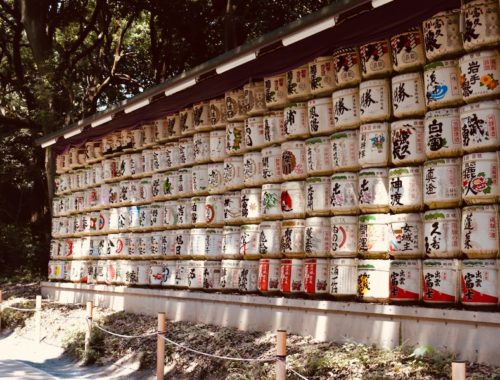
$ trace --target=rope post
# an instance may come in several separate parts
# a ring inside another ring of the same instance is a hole
[[[276,380],[286,380],[286,348],[287,334],[286,330],[278,330],[276,337],[276,361],[275,365],[276,375]]]
[[[464,361],[453,361],[452,364],[452,380],[466,380],[466,362]]]
[[[39,343],[41,340],[41,315],[42,303],[42,299],[41,295],[37,295],[36,298],[36,303],[35,310],[36,308],[35,314],[36,334],[36,341]]]
[[[85,348],[84,346],[85,357],[87,357],[90,349],[90,344],[92,328],[93,312],[93,303],[92,301],[88,301],[86,305],[87,325],[85,337]]]
[[[3,299],[2,290],[0,290],[0,333],[2,329],[2,305]]]
[[[156,373],[157,377],[157,380],[164,380],[165,353],[165,340],[161,337],[166,335],[166,316],[164,312],[160,312],[158,315],[158,325],[157,348],[157,369]]]

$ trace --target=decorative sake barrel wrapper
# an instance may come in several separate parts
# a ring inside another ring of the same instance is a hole
[[[154,124],[148,124],[143,124],[142,128],[144,132],[144,146],[147,147],[151,147],[155,145],[156,143],[155,127]],[[120,149],[118,147],[121,143],[121,142],[114,140],[114,143],[116,147],[116,149]]]
[[[267,111],[265,100],[265,90],[264,81],[259,81],[255,82],[251,82],[245,85],[244,84],[244,89],[246,108],[246,114],[252,116],[257,115],[261,115]]]
[[[292,141],[285,142],[281,145],[282,157],[282,171],[283,179],[286,180],[301,179],[307,177],[306,156],[306,146],[304,141],[296,140]]]
[[[357,293],[357,266],[358,260],[355,258],[342,258],[338,259],[334,259],[330,260],[329,273],[329,294],[335,298],[343,299],[356,297]]]
[[[260,258],[259,248],[259,244],[260,232],[258,224],[246,225],[242,225],[240,232],[240,255],[245,259],[256,259]]]
[[[477,206],[463,207],[462,212],[461,237],[461,249],[463,254],[472,259],[482,258],[493,259],[497,257],[499,248],[498,233],[499,233],[498,222],[499,217],[497,205],[485,205],[483,206]]]
[[[334,121],[335,130],[352,129],[356,128],[360,125],[359,92],[358,86],[353,88],[350,88],[336,91],[332,93],[332,97]]]
[[[131,156],[127,154],[123,154],[118,157],[117,166],[117,177],[122,178],[129,178],[131,175]],[[153,158],[157,158],[153,161],[155,171],[160,169],[160,163],[159,159],[160,149],[156,149],[158,150],[153,151]]]
[[[282,212],[281,207],[281,184],[265,184],[262,186],[261,199],[261,203],[262,219],[264,220],[281,219]]]
[[[358,239],[358,216],[335,216],[330,219],[331,227],[331,246],[330,255],[336,257],[357,257]]]
[[[423,22],[423,33],[425,44],[425,50],[426,56],[429,61],[433,61],[445,57],[455,56],[463,51],[462,40],[460,30],[460,10],[454,9],[455,10],[440,12]]]
[[[419,163],[423,163],[426,160],[424,142],[424,121],[421,119],[411,119],[407,120],[402,120],[391,123],[391,145],[392,151],[391,160],[393,164],[398,165]]]
[[[497,126],[500,122],[500,100],[496,100],[488,101],[471,104],[460,108],[460,119],[462,138],[463,150],[468,153],[487,150],[492,151],[497,150],[500,146],[500,138],[498,135],[499,131]]]
[[[267,222],[262,222],[259,226],[260,235],[259,240],[259,253],[265,257],[270,258],[282,258],[281,249],[281,222],[277,221],[269,221]]]
[[[425,56],[423,38],[420,28],[413,28],[404,33],[398,34],[390,38],[393,67],[394,71],[399,72],[408,71],[414,69],[418,69],[425,64]]]
[[[193,137],[193,147],[194,163],[205,163],[210,161],[210,134],[207,132],[203,133],[196,133]]]
[[[371,169],[364,169],[358,172],[358,185],[359,209],[363,212],[389,212],[389,201],[388,170],[385,168],[373,168]]]
[[[304,260],[303,265],[303,289],[306,295],[313,296],[320,295],[328,293],[329,273],[329,260],[325,259],[310,258]]]
[[[447,60],[445,61],[438,61],[427,64],[424,68],[424,79],[426,94],[426,104],[429,109],[434,109],[449,106],[459,105],[463,102],[460,84],[460,72],[457,60]]]
[[[356,214],[359,212],[358,201],[358,174],[350,172],[340,172],[331,176],[330,181],[330,194],[329,198],[330,206],[330,211],[335,215],[343,215]]]
[[[332,167],[334,172],[345,171],[355,171],[359,169],[359,134],[358,130],[353,130],[351,131],[346,131],[338,132],[330,136],[330,141],[332,152]]]
[[[220,261],[203,261],[202,264],[203,274],[202,289],[210,291],[216,290],[220,290],[221,265]]]
[[[280,292],[284,294],[294,294],[303,292],[303,271],[304,269],[303,260],[299,259],[282,259],[280,265]]]
[[[190,215],[191,213],[191,224],[196,227],[201,227],[205,226],[205,207],[206,197],[192,197],[191,200]]]
[[[204,250],[205,254],[203,258],[210,260],[220,260],[222,257],[222,248],[223,228],[209,228],[204,232],[206,233],[204,246]]]
[[[152,286],[161,286],[163,281],[164,267],[164,262],[160,261],[151,261],[149,265],[149,285]]]
[[[166,117],[166,121],[168,133],[168,140],[178,139],[181,135],[180,115],[177,112],[176,114],[170,115]]]
[[[460,67],[460,81],[463,98],[467,104],[482,99],[496,98],[500,92],[499,80],[500,76],[500,52],[497,50],[487,50],[468,54],[461,57],[459,61]]]
[[[223,197],[224,201],[224,224],[238,224],[242,218],[241,199],[241,194],[240,190],[235,192],[228,192],[224,193]]]
[[[193,195],[192,190],[193,190],[192,179],[192,168],[184,168],[186,169],[181,169],[177,171],[177,190],[179,196],[188,197]]]
[[[422,288],[421,284],[422,280],[422,264],[420,260],[390,260],[390,282],[389,286],[390,290],[390,295],[389,297],[391,302],[419,302],[422,298]]]
[[[259,149],[266,145],[266,142],[264,138],[264,120],[262,116],[254,117],[245,119],[245,146],[246,150],[252,150]]]
[[[246,188],[241,191],[241,211],[242,219],[246,222],[252,223],[253,222],[259,222],[261,219],[261,188]]]
[[[209,105],[209,118],[212,128],[217,129],[224,129],[227,122],[227,114],[226,107],[225,98],[216,98],[210,100]]]
[[[359,260],[358,263],[357,281],[358,287],[358,296],[361,301],[372,301],[385,302],[389,300],[390,292],[389,286],[390,282],[389,272],[390,270],[390,260]]]
[[[225,94],[226,109],[227,119],[228,123],[242,121],[246,118],[246,108],[245,95],[243,89],[238,89],[234,90],[228,91]]]
[[[264,135],[265,145],[269,145],[285,141],[284,128],[284,114],[282,110],[277,110],[275,111],[266,113],[263,120],[264,124]]]
[[[455,259],[441,260],[432,259],[423,261],[423,278],[422,285],[423,299],[424,303],[443,304],[453,304],[458,302],[459,298],[459,272],[461,265],[459,260]]]
[[[476,0],[462,6],[462,13],[464,20],[463,42],[465,50],[469,51],[488,46],[496,46],[500,41],[500,36],[499,3],[494,0]]]
[[[389,249],[389,235],[388,230],[389,214],[368,214],[359,216],[358,235],[358,253],[364,258],[388,258],[387,254]]]
[[[162,146],[164,150],[166,167],[170,169],[176,168],[180,166],[180,147],[178,143],[168,143]]]
[[[389,76],[392,72],[392,66],[390,44],[388,40],[381,40],[379,41],[371,42],[367,44],[361,45],[359,49],[360,53],[361,67],[362,78],[365,79],[376,77]]]
[[[222,254],[224,259],[237,259],[241,258],[240,249],[240,226],[225,226],[223,229]]]
[[[191,214],[190,212],[191,208],[190,199],[178,199],[176,203],[177,205],[177,221],[176,226],[183,228],[185,227],[189,227],[191,223]]]
[[[274,76],[264,78],[265,92],[265,98],[266,108],[270,109],[282,108],[286,104],[287,100],[286,73]]]
[[[379,167],[384,167],[388,165],[390,153],[389,124],[387,123],[372,123],[361,125],[359,133],[359,164],[362,168]]]
[[[389,241],[389,253],[391,257],[401,259],[422,258],[424,251],[424,242],[422,216],[420,213],[412,213],[410,214],[395,214],[390,216],[388,225]]]
[[[282,151],[280,146],[270,146],[272,147],[265,148],[261,151],[262,155],[262,177],[265,182],[281,182],[282,178]]]
[[[394,117],[399,118],[422,116],[425,114],[426,109],[422,74],[419,72],[413,72],[392,77],[392,101]]]
[[[499,169],[498,154],[491,152],[474,153],[463,156],[462,165],[462,197],[466,204],[491,203],[496,203],[500,192],[498,182]]]
[[[199,260],[190,260],[186,262],[187,272],[187,276],[188,288],[192,290],[195,289],[200,289],[204,286],[202,285],[203,277],[203,269],[202,265],[203,261]]]
[[[336,81],[338,88],[348,87],[356,85],[361,82],[361,78],[360,59],[358,51],[356,47],[349,48],[343,48],[335,51],[333,55],[333,59]]]
[[[224,197],[221,195],[211,195],[206,197],[204,218],[207,226],[212,227],[222,226],[224,223]]]
[[[262,161],[262,155],[260,151],[255,152],[249,152],[244,154],[243,161],[243,172],[244,184],[246,187],[259,186],[264,183]]]
[[[461,255],[460,246],[460,236],[461,226],[460,209],[440,209],[424,212],[424,244],[426,256],[432,258],[457,258]]]
[[[210,131],[210,152],[209,157],[212,162],[221,162],[227,157],[225,147],[226,149],[226,134],[225,130]]]
[[[238,289],[239,265],[239,260],[221,260],[221,271],[220,286],[222,291],[230,291]]]
[[[391,96],[389,79],[376,79],[361,82],[359,89],[360,113],[360,119],[361,123],[390,120],[391,114]]]
[[[279,292],[280,278],[280,259],[260,259],[259,263],[258,284],[258,290],[261,292],[266,294]]]
[[[195,162],[194,150],[194,146],[192,137],[187,137],[189,138],[184,138],[179,140],[179,167],[192,166]]]
[[[222,193],[225,191],[224,178],[224,163],[217,163],[209,164],[208,169],[208,193],[215,194]]]
[[[321,98],[313,99],[308,102],[309,126],[309,130],[312,135],[328,134],[333,132],[335,129],[332,98],[330,97]]]
[[[306,214],[305,186],[305,181],[295,181],[293,182],[285,182],[281,184],[281,197],[280,199],[281,203],[282,217],[285,219],[300,218],[304,218]]]
[[[311,87],[310,82],[309,69],[308,65],[304,65],[288,71],[286,75],[287,79],[287,99],[290,101],[304,100],[311,96]]]
[[[308,103],[302,102],[300,103],[289,103],[284,110],[284,121],[283,128],[284,137],[288,140],[298,138],[305,138],[309,136],[309,122],[307,104]]]
[[[195,130],[194,125],[194,121],[193,112],[192,108],[185,108],[179,112],[179,120],[180,124],[181,136],[188,136],[194,134]]]
[[[174,287],[177,288],[183,289],[188,287],[188,273],[187,262],[183,260],[177,260],[176,262],[175,275],[175,283]]]
[[[331,238],[330,219],[326,217],[314,217],[312,218],[307,218],[306,223],[304,241],[304,250],[307,257],[325,257],[330,256]]]
[[[425,162],[424,167],[423,181],[424,201],[425,205],[432,209],[454,207],[460,206],[461,202],[461,158],[444,158]]]
[[[461,270],[461,303],[468,306],[497,306],[499,299],[498,276],[498,265],[497,260],[476,260],[463,260]]]
[[[329,94],[335,89],[336,85],[336,77],[334,67],[334,62],[332,56],[323,56],[321,57],[317,57],[313,61],[309,63],[309,74],[310,78],[311,94],[316,96]]]
[[[252,261],[242,260],[239,262],[238,281],[238,289],[240,292],[247,293],[258,292],[258,279],[259,261]]]
[[[301,219],[294,219],[281,222],[281,253],[287,257],[305,257],[304,246],[304,239],[305,221]]]
[[[306,181],[306,212],[308,216],[330,215],[330,184],[331,182],[329,177],[309,177]]]
[[[439,158],[460,156],[462,152],[462,141],[460,120],[458,108],[448,108],[427,112],[425,118],[425,128],[424,139],[426,143],[425,150],[427,158]]]
[[[225,189],[230,190],[240,189],[244,187],[244,177],[243,160],[243,156],[235,156],[233,157],[229,157],[224,160],[224,170],[223,175],[224,185]]]
[[[226,155],[234,155],[241,154],[245,150],[244,141],[244,123],[228,123],[226,126]]]
[[[175,201],[168,201],[163,203],[163,224],[164,228],[174,228],[177,224],[178,220],[177,213],[177,202]]]
[[[172,260],[170,261],[164,261],[163,264],[163,270],[164,268],[163,274],[162,281],[161,285],[165,287],[171,288],[175,287],[175,278],[177,263],[177,262]]]
[[[196,195],[202,195],[208,193],[208,165],[196,165],[191,168],[192,180],[192,193]]]
[[[197,132],[204,131],[208,131],[212,128],[209,117],[209,101],[205,101],[193,105],[193,120],[195,129]]]
[[[306,146],[307,168],[307,173],[310,177],[310,175],[317,175],[332,174],[332,150],[329,137],[315,137],[305,141]]]
[[[398,212],[419,211],[423,209],[422,172],[422,166],[416,166],[414,167],[405,167],[390,169],[389,172],[389,193],[390,199],[389,206],[391,211]]]

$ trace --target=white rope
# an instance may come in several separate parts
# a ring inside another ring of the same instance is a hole
[[[0,311],[4,309],[10,309],[23,312],[30,312],[37,311],[37,309],[35,308],[19,308],[11,306],[3,305],[0,306]]]
[[[147,333],[139,335],[125,335],[112,332],[103,328],[95,323],[93,323],[93,327],[96,327],[102,331],[107,333],[111,335],[127,339],[142,338],[149,337],[157,334],[157,332]]]
[[[255,358],[240,358],[223,356],[212,354],[207,353],[193,349],[183,345],[171,340],[160,334],[157,334],[161,337],[166,341],[178,347],[191,352],[209,357],[218,359],[235,361],[254,362],[268,362],[275,361],[275,358],[261,358],[263,359]]]
[[[298,377],[302,379],[303,380],[308,380],[307,378],[294,370],[292,368],[287,366],[287,369]]]

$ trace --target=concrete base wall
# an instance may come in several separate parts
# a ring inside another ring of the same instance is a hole
[[[310,335],[319,340],[342,342],[348,340],[390,348],[403,344],[414,345],[430,345],[455,352],[460,359],[500,366],[500,313],[429,308],[413,306],[403,306],[295,299],[254,295],[223,294],[161,289],[147,289],[116,286],[43,282],[42,295],[63,303],[82,303],[92,300],[96,306],[109,308],[114,310],[153,315],[161,311],[166,312],[168,319],[190,321],[232,327],[249,331],[255,330],[259,331],[285,329],[289,332],[304,335]]]

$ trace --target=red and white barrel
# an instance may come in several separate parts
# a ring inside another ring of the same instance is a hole
[[[498,267],[497,260],[463,260],[461,268],[461,303],[468,306],[497,306],[499,301],[498,272]]]
[[[305,222],[304,239],[304,251],[307,257],[323,257],[330,256],[331,240],[331,229],[330,218],[324,217],[315,217],[311,218],[307,218]]]
[[[294,181],[292,182],[285,182],[281,184],[281,195],[280,199],[281,203],[282,217],[285,219],[300,218],[304,218],[306,214],[305,205],[306,207],[305,196],[305,181]]]
[[[338,88],[349,87],[358,84],[361,80],[360,57],[356,47],[352,47],[350,48],[344,48],[336,50],[333,55],[333,61],[334,65],[336,82]]]
[[[210,161],[210,133],[206,132],[201,133],[195,133],[193,137],[193,148],[194,162],[199,164],[201,163],[205,163]]]
[[[303,289],[306,294],[312,296],[326,294],[328,293],[329,273],[329,260],[325,259],[310,258],[304,259],[303,268]]]
[[[307,177],[306,160],[306,146],[304,141],[295,140],[295,141],[286,142],[281,145],[282,155],[282,169],[283,179],[287,181],[295,179],[301,179]]]
[[[454,106],[459,105],[463,102],[460,85],[460,74],[457,60],[448,60],[444,61],[438,61],[427,64],[424,68],[424,81],[426,93],[426,104],[429,109],[434,109],[449,106]]]
[[[462,212],[461,241],[461,249],[463,254],[472,259],[484,258],[487,259],[493,259],[497,257],[499,248],[499,241],[498,237],[499,229],[499,217],[497,205],[484,205],[480,206],[475,206],[463,207]]]
[[[462,162],[462,197],[466,204],[491,203],[495,203],[500,193],[499,184],[499,162],[498,153],[492,152],[485,152],[483,153],[475,153],[464,155]]]
[[[335,130],[352,129],[357,128],[360,123],[359,94],[359,89],[356,87],[334,91],[332,95],[333,110]]]
[[[304,267],[303,260],[299,259],[282,259],[280,265],[280,283],[279,288],[281,293],[286,294],[294,294],[303,292],[303,273]]]
[[[463,24],[465,27],[463,34],[464,47],[466,51],[470,51],[487,46],[497,46],[500,41],[499,18],[499,5],[498,1],[492,0],[477,0],[466,3],[462,7],[462,15],[464,19]]]
[[[267,220],[280,219],[282,215],[280,197],[281,199],[281,184],[262,184],[261,199],[261,205],[262,219]]]
[[[193,194],[200,195],[208,193],[208,165],[206,164],[204,165],[196,165],[191,168],[192,180],[192,190]]]
[[[193,109],[193,120],[195,129],[197,132],[210,130],[212,127],[210,123],[209,114],[209,101],[203,101],[198,103],[194,104]]]
[[[163,264],[163,276],[161,285],[167,287],[175,287],[175,277],[177,262],[173,260],[169,260],[171,261],[164,261]]]
[[[391,100],[390,83],[389,79],[373,79],[375,80],[362,81],[359,87],[360,115],[360,121],[363,123],[379,121],[386,121],[390,119],[391,115]]]
[[[423,209],[422,173],[423,171],[421,166],[417,166],[413,167],[403,167],[391,169],[389,171],[389,187],[390,203],[389,203],[391,211],[398,212],[419,211]]]
[[[424,244],[426,256],[432,258],[456,258],[460,256],[460,234],[461,228],[460,209],[439,209],[428,211],[424,213]]]
[[[264,81],[262,80],[260,81],[250,82],[243,86],[244,90],[246,109],[246,113],[251,116],[258,115],[262,115],[266,111],[265,96],[265,90]]]
[[[279,292],[280,276],[280,259],[260,259],[259,264],[258,284],[258,288],[259,292],[268,294],[273,293]]]
[[[282,179],[282,153],[281,146],[272,146],[262,150],[262,174],[263,180],[267,183],[276,182],[280,182]]]
[[[275,111],[269,112],[264,115],[264,139],[266,145],[270,145],[280,143],[285,140],[284,127],[284,114],[282,110],[277,110]]]
[[[227,121],[230,122],[243,121],[246,117],[246,103],[245,94],[242,88],[240,88],[225,92],[226,111],[227,115]]]
[[[330,260],[329,273],[329,287],[328,291],[330,295],[336,298],[354,298],[357,294],[357,265],[358,259],[354,258],[341,258],[339,259],[334,259]]]
[[[402,120],[391,123],[391,139],[392,155],[391,160],[393,164],[397,165],[423,163],[426,158],[424,140],[424,123],[422,119],[411,119],[409,120]]]
[[[389,300],[390,294],[389,284],[390,284],[390,260],[358,260],[358,267],[357,281],[358,285],[358,296],[361,301],[376,301],[381,302]]]
[[[423,22],[423,32],[425,44],[425,50],[426,56],[429,61],[433,61],[440,58],[448,56],[453,56],[463,51],[463,48],[460,23],[460,9],[454,9],[450,11],[439,12]]]
[[[258,224],[248,224],[240,226],[240,248],[239,252],[241,256],[245,259],[256,259],[260,258],[259,244],[260,238],[260,230]]]
[[[424,42],[420,27],[415,27],[406,32],[392,36],[390,40],[391,46],[393,66],[394,71],[401,72],[416,69],[418,70],[425,62]]]
[[[336,79],[332,56],[322,56],[318,57],[313,61],[309,63],[309,72],[311,87],[311,94],[316,96],[320,95],[329,94],[335,89],[336,83]]]
[[[264,181],[263,174],[262,159],[262,155],[260,151],[250,152],[244,154],[243,159],[243,170],[244,186],[247,187],[260,186]]]
[[[294,219],[281,222],[281,253],[287,257],[305,257],[304,247],[304,243],[305,221],[301,219]]]
[[[208,192],[211,194],[217,194],[225,192],[224,177],[224,162],[219,162],[210,164],[209,163],[208,170]]]
[[[359,164],[362,168],[379,167],[387,166],[389,162],[390,150],[389,125],[388,123],[372,123],[361,125],[359,133]]]
[[[482,99],[496,98],[500,92],[499,80],[500,76],[500,52],[497,50],[485,50],[468,54],[461,57],[459,61],[461,75],[460,80],[463,99],[468,103]]]
[[[498,149],[500,145],[500,140],[498,126],[500,123],[500,100],[487,101],[471,104],[460,108],[460,122],[462,130],[462,142],[464,151],[468,153],[473,152],[488,150],[492,151]]]
[[[277,221],[268,221],[266,222],[262,222],[259,226],[259,254],[265,256],[263,257],[272,258],[276,257],[279,258],[282,256],[281,251],[281,222]]]
[[[225,127],[227,120],[227,116],[225,98],[221,97],[222,98],[215,98],[210,100],[209,105],[210,110],[209,114],[209,118],[212,128],[217,129],[221,129]]]
[[[161,286],[163,282],[164,268],[164,263],[166,262],[158,261],[151,261],[149,265],[149,285],[154,286]]]
[[[330,209],[334,215],[338,215],[357,214],[359,209],[358,208],[358,174],[350,172],[340,172],[331,176],[330,181],[330,194],[329,198],[330,204]]]
[[[393,302],[419,302],[422,298],[422,288],[421,284],[422,278],[422,264],[420,260],[390,260],[390,271],[389,276],[390,282],[389,286],[390,290],[389,300]]]
[[[358,178],[359,209],[363,212],[385,212],[389,211],[388,171],[386,168],[375,168],[371,169],[364,169],[358,172]]]
[[[258,283],[259,263],[258,261],[240,260],[238,266],[238,290],[243,293],[250,293],[258,291]]]
[[[332,167],[334,172],[345,171],[354,171],[358,170],[360,166],[359,161],[359,134],[358,130],[348,131],[338,132],[330,136],[330,140],[332,151]]]
[[[295,68],[287,72],[287,99],[290,101],[294,101],[306,99],[310,96],[311,91],[309,71],[309,65],[304,65]]]
[[[422,294],[424,303],[451,304],[457,303],[459,299],[459,279],[460,261],[456,259],[440,260],[432,259],[423,261],[423,267]]]
[[[219,162],[223,161],[226,157],[226,150],[225,152],[226,144],[226,134],[225,130],[210,131],[210,152],[209,157],[212,162]]]
[[[361,68],[362,78],[365,79],[371,78],[377,76],[386,76],[392,73],[392,62],[391,57],[390,44],[388,40],[380,40],[361,45],[359,50],[360,52]]]
[[[89,261],[79,260],[73,260],[72,262],[71,260],[70,279],[71,282],[80,283],[87,283],[88,281],[88,277]]]
[[[336,257],[356,257],[358,250],[358,216],[335,216],[330,219],[331,229],[331,246],[330,255]]]
[[[331,174],[333,170],[332,163],[332,151],[329,137],[315,137],[305,141],[306,147],[306,168],[308,176],[315,175],[320,175]]]
[[[238,290],[239,268],[239,264],[240,260],[221,260],[221,269],[220,286],[221,290],[231,291]]]
[[[418,258],[422,258],[424,251],[424,245],[423,228],[422,215],[419,213],[412,213],[408,214],[395,214],[390,216],[389,226],[388,230],[389,234],[389,253],[392,257],[401,259]]]
[[[262,116],[256,117],[250,117],[245,120],[245,126],[244,130],[245,134],[245,148],[248,150],[252,150],[259,149],[266,145],[264,137],[264,120]]]
[[[194,134],[195,130],[194,125],[193,108],[185,108],[179,112],[179,120],[180,126],[181,136],[188,136]]]
[[[403,118],[419,116],[423,116],[426,110],[423,80],[421,72],[413,72],[392,77],[392,97],[393,113],[396,118]]]
[[[311,135],[328,134],[334,132],[335,128],[334,122],[332,98],[330,96],[328,97],[320,98],[309,100],[308,104],[309,126],[309,130]]]
[[[358,253],[365,258],[386,258],[389,248],[389,237],[388,224],[390,220],[390,215],[386,214],[368,214],[359,216],[358,233]]]
[[[460,191],[461,185],[461,162],[460,158],[444,158],[441,159],[426,161],[424,165],[423,183],[424,189],[424,203],[431,208],[439,208],[456,207],[461,204],[461,195]]]
[[[242,218],[241,199],[241,194],[240,190],[235,192],[228,192],[224,193],[223,197],[224,207],[224,224],[238,224]]]
[[[216,227],[224,225],[224,197],[221,195],[211,195],[206,197],[205,206],[205,213],[204,217],[206,225],[209,227]]]
[[[241,191],[241,214],[244,221],[249,223],[253,222],[257,222],[261,220],[261,187],[257,188],[246,188]]]
[[[226,226],[223,228],[222,249],[222,255],[224,259],[237,259],[241,258],[240,251],[240,236],[241,230],[239,226]]]
[[[240,123],[233,122],[235,123],[228,123],[226,126],[226,155],[235,155],[240,154],[244,151],[245,147],[244,142],[244,123]]]

